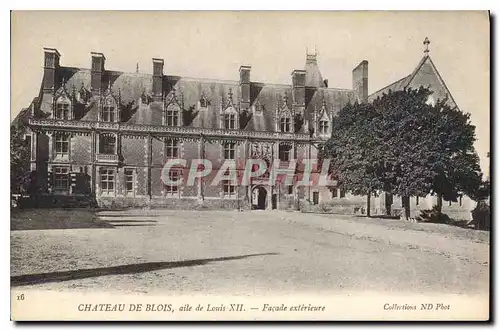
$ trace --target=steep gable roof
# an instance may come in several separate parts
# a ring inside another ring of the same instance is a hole
[[[429,55],[425,55],[411,74],[369,95],[368,100],[370,102],[387,93],[390,91],[398,91],[407,88],[417,88],[421,86],[429,87],[434,93],[435,99],[447,99],[448,104],[452,107],[458,107],[443,79]]]

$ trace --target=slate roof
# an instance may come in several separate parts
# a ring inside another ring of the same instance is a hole
[[[196,115],[191,123],[184,124],[192,127],[219,128],[221,103],[225,106],[229,101],[230,93],[236,109],[239,109],[240,91],[239,81],[230,81],[192,78],[166,75],[163,79],[163,89],[167,100],[175,96],[184,110],[192,110]],[[122,121],[131,124],[162,125],[162,107],[161,102],[153,102],[145,103],[141,102],[141,95],[152,95],[152,86],[153,78],[152,74],[105,71],[102,77],[101,86],[104,91],[109,86],[114,97],[120,95],[122,112]],[[251,107],[260,104],[263,110],[261,115],[252,116],[243,130],[275,131],[274,116],[277,107],[281,107],[284,94],[288,96],[288,107],[292,110],[292,86],[285,84],[270,84],[251,82]],[[320,111],[325,97],[327,109],[332,113],[337,113],[346,103],[356,101],[356,96],[353,90],[345,89],[325,88],[318,66],[309,62],[310,74],[310,83],[306,89],[306,115],[309,122],[313,119],[315,110]],[[90,69],[67,67],[60,67],[57,71],[57,81],[60,86],[64,80],[66,92],[70,93],[84,89],[90,92],[91,84],[91,73]],[[53,95],[45,93],[41,98],[40,109],[43,117],[48,117],[52,113]],[[90,102],[79,120],[86,121],[96,121],[98,112],[97,102]],[[207,109],[197,111],[197,104],[204,97],[208,102]],[[63,87],[59,87],[55,94],[59,93]],[[127,113],[123,116],[124,107]]]

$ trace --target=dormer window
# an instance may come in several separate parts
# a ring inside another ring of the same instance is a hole
[[[70,108],[71,104],[69,100],[64,97],[60,97],[62,98],[59,98],[56,104],[55,118],[58,119],[64,120],[68,120],[70,115]]]
[[[200,99],[199,103],[200,101],[200,108],[207,108],[208,106],[208,101],[204,96]]]
[[[109,98],[106,98],[102,107],[101,114],[101,121],[106,122],[116,122],[118,119],[117,112],[117,108],[115,100],[111,97],[107,97]]]
[[[318,128],[319,134],[324,135],[328,134],[329,126],[329,122],[326,120],[320,120],[319,123],[319,130]]]
[[[282,119],[281,117],[280,124],[281,132],[285,132],[287,133],[291,132],[291,119],[287,117],[283,117]]]
[[[236,129],[236,118],[235,114],[225,114],[224,117],[225,129],[232,130]]]
[[[179,118],[179,110],[172,107],[169,107],[166,112],[166,125],[169,126],[178,126]]]

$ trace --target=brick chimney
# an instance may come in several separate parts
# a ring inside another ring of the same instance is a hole
[[[300,106],[305,106],[305,87],[306,71],[304,70],[294,70],[292,73],[292,95],[293,105]]]
[[[152,86],[153,99],[156,101],[161,101],[163,92],[163,75],[164,59],[154,58],[152,59],[153,63],[153,88]]]
[[[44,48],[44,67],[43,88],[44,92],[50,92],[54,91],[56,83],[56,71],[59,67],[60,63],[60,53],[54,48]]]
[[[92,63],[91,64],[91,90],[92,94],[99,94],[101,88],[102,80],[102,76],[105,70],[105,58],[104,54],[95,52],[91,52]]]
[[[368,102],[368,61],[363,60],[357,67],[353,69],[352,73],[353,85],[353,89],[356,93],[358,97],[359,102]]]
[[[239,72],[240,74],[240,93],[241,97],[240,101],[241,109],[248,109],[250,106],[250,78],[251,66],[240,66]]]

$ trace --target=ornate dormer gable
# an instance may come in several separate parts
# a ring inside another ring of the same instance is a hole
[[[281,98],[281,102],[279,102],[275,112],[275,129],[277,132],[294,133],[294,111],[289,107],[288,102],[288,96],[285,92]]]
[[[163,125],[170,126],[183,126],[183,119],[182,112],[184,108],[183,105],[183,97],[182,93],[177,94],[176,88],[172,88],[171,93],[165,96],[163,104],[163,114],[162,119]]]
[[[323,94],[322,106],[319,110],[315,109],[314,116],[314,132],[315,136],[319,137],[323,137],[327,138],[331,136],[331,131],[333,115],[333,110],[328,111],[326,100],[324,93]]]
[[[88,103],[90,100],[91,96],[91,92],[85,88],[83,81],[79,90],[76,94],[76,101],[82,104],[88,104]]]
[[[99,121],[108,122],[120,122],[120,115],[121,93],[119,89],[118,94],[115,96],[112,92],[111,86],[111,82],[109,82],[108,87],[104,93],[100,95],[99,110]]]
[[[239,129],[239,114],[233,102],[233,93],[231,88],[229,88],[227,100],[225,102],[221,95],[221,99],[220,106],[221,104],[220,113],[220,129],[235,130]]]
[[[139,99],[139,105],[149,105],[153,100],[153,98],[151,94],[146,92],[146,91],[144,88]]]
[[[209,106],[210,102],[206,96],[204,92],[203,92],[197,105],[198,110],[207,110],[208,106]]]
[[[256,100],[253,105],[252,108],[252,109],[254,116],[262,116],[264,112],[264,107],[260,102],[259,100]]]
[[[56,119],[69,120],[73,118],[73,107],[75,100],[75,93],[71,94],[67,92],[65,79],[63,78],[61,86],[54,94],[53,111],[52,117]]]

